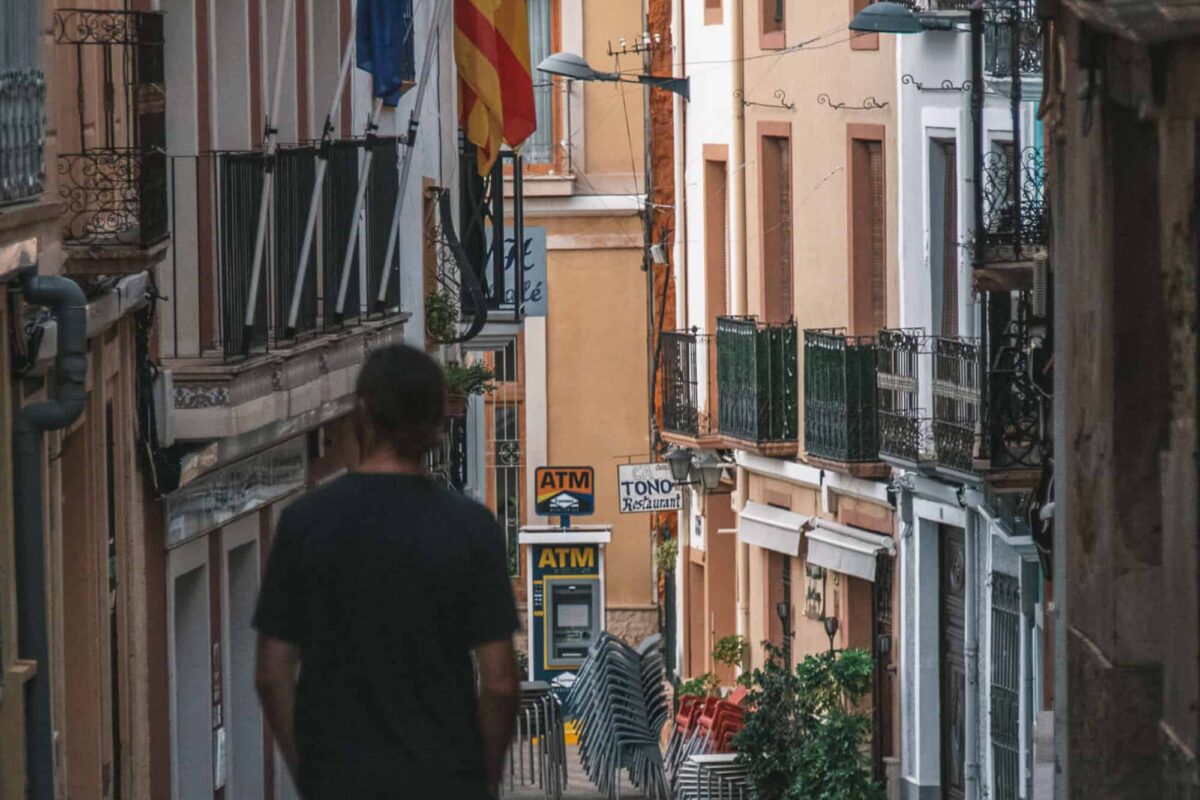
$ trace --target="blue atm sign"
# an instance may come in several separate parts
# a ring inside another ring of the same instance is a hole
[[[541,516],[571,516],[590,515],[594,513],[595,475],[593,467],[538,467],[535,474],[536,500],[535,513]]]

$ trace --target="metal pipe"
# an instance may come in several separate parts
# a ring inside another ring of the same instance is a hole
[[[745,0],[734,0],[731,15],[732,49],[731,53],[734,115],[731,156],[728,168],[731,172],[729,184],[730,206],[730,229],[732,310],[735,317],[748,314],[747,292],[746,197],[745,107],[739,98],[743,97],[744,83],[743,44],[744,10]]]
[[[53,731],[51,716],[51,676],[47,619],[47,597],[42,488],[43,433],[68,427],[82,414],[86,398],[87,347],[86,332],[86,298],[77,283],[60,276],[34,276],[24,279],[22,290],[26,302],[50,307],[56,319],[58,335],[52,398],[24,407],[17,414],[13,427],[14,493],[19,658],[37,663],[37,674],[25,684],[27,797],[31,800],[52,800],[55,796]]]
[[[310,199],[305,231],[289,311],[286,333],[289,338],[295,336],[299,309],[314,237],[321,196],[328,165],[328,146],[332,140],[334,131],[333,118],[338,110],[353,57],[358,3],[351,6],[349,29],[339,70],[339,75],[330,109],[325,118],[322,135],[322,145],[319,155],[313,189]]]
[[[978,673],[978,626],[977,622],[979,585],[978,576],[978,541],[980,516],[972,509],[968,509],[964,540],[965,582],[964,622],[966,689],[966,696],[964,720],[965,733],[964,742],[965,758],[966,800],[980,800],[980,762],[978,748],[980,712],[979,708]]]
[[[402,162],[396,204],[389,232],[384,261],[385,268],[380,283],[380,289],[376,299],[377,308],[382,307],[386,300],[392,271],[386,267],[391,261],[397,245],[400,222],[406,195],[406,187],[410,176],[420,115],[435,54],[439,48],[432,38],[440,35],[440,29],[447,12],[451,6],[449,0],[440,0],[431,20],[431,41],[426,45],[421,74],[417,86],[417,93],[410,116],[405,142],[406,148]]]
[[[277,147],[277,130],[274,126],[279,114],[283,82],[283,72],[295,0],[284,0],[279,40],[279,48],[276,59],[271,111],[266,121],[264,147],[267,159],[258,216],[253,264],[244,320],[243,351],[249,351],[254,326],[258,292],[260,287],[269,213],[272,197],[273,173],[271,161]]]

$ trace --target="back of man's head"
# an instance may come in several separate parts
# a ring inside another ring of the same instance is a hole
[[[370,429],[373,446],[389,446],[396,455],[405,458],[417,458],[436,444],[439,439],[444,407],[444,380],[441,367],[426,353],[403,344],[381,348],[371,352],[359,374],[356,390],[362,422]]]

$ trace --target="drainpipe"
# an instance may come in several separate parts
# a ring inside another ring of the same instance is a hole
[[[731,48],[734,118],[730,164],[730,215],[732,312],[735,316],[748,314],[747,301],[746,187],[745,107],[741,99],[744,95],[743,34],[745,0],[734,0],[731,16]]]
[[[977,615],[979,606],[978,599],[978,545],[980,517],[973,509],[968,509],[965,534],[965,598],[964,621],[966,688],[965,719],[965,758],[966,800],[977,800],[981,797],[979,776],[980,768],[978,746],[980,712],[979,708],[978,667],[978,632]]]
[[[51,800],[55,797],[53,735],[51,708],[46,578],[42,494],[43,432],[66,428],[79,417],[84,408],[87,364],[86,300],[80,287],[69,279],[57,276],[33,276],[23,279],[23,297],[28,303],[51,307],[57,322],[57,345],[53,392],[48,400],[23,407],[16,416],[13,433],[14,454],[15,546],[18,602],[19,657],[37,663],[37,673],[25,686],[27,797],[31,800]]]
[[[737,634],[747,642],[751,642],[750,635],[749,545],[739,541],[735,543],[736,596],[737,608],[736,626]],[[734,511],[738,515],[744,507],[748,496],[748,474],[744,468],[738,467],[736,475],[736,486],[733,497]],[[749,664],[744,664],[743,669],[748,668]],[[740,515],[738,525],[740,529]]]

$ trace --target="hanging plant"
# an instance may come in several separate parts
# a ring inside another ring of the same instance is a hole
[[[431,292],[425,298],[425,325],[428,336],[435,341],[444,342],[452,340],[456,334],[456,327],[460,318],[458,306],[454,299],[449,292]]]
[[[454,360],[444,365],[445,405],[445,417],[460,417],[465,415],[467,398],[473,395],[480,395],[494,391],[494,374],[483,362],[475,362],[465,367]]]
[[[678,538],[671,538],[660,542],[655,549],[655,557],[659,573],[663,575],[674,571],[679,551]]]

